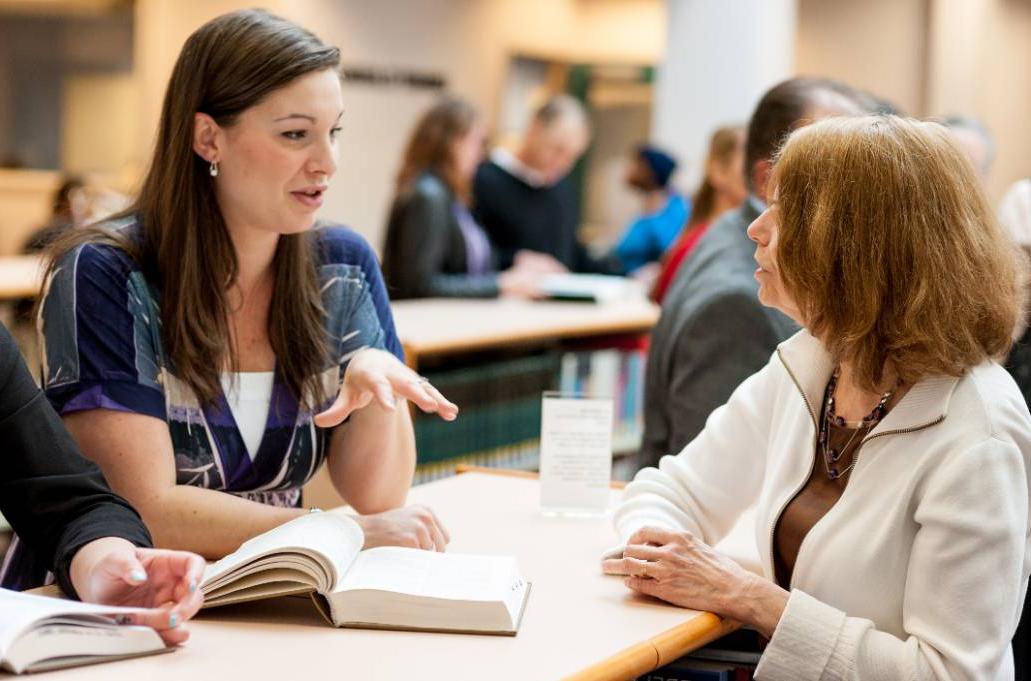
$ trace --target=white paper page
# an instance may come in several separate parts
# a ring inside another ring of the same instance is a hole
[[[207,587],[211,582],[256,559],[278,552],[317,552],[327,559],[330,573],[329,588],[338,582],[341,573],[346,571],[365,542],[362,530],[354,520],[346,516],[332,513],[312,513],[293,520],[249,540],[233,553],[207,566],[204,576],[203,586]]]
[[[542,509],[546,512],[603,513],[608,503],[612,461],[612,437],[613,403],[611,399],[591,399],[545,395],[542,404],[541,449],[540,473]]]
[[[623,299],[643,297],[644,292],[641,286],[634,280],[619,276],[595,274],[549,274],[541,278],[539,282],[540,289],[547,295],[562,297],[574,297],[593,298],[599,302],[606,302]]]
[[[20,637],[17,644],[6,656],[6,661],[11,669],[17,673],[25,670],[34,671],[92,662],[99,657],[111,657],[134,656],[164,650],[165,646],[156,631],[150,628],[138,626],[104,627],[98,628],[75,625],[59,625],[50,624],[34,629]]]
[[[395,547],[379,547],[361,552],[342,581],[339,590],[374,589],[442,599],[492,601],[505,599],[517,574],[514,558],[509,556],[489,556],[453,554]]]
[[[22,593],[0,589],[0,644],[0,657],[3,657],[12,642],[35,623],[43,620],[60,618],[66,620],[81,618],[90,618],[100,622],[114,624],[112,617],[120,614],[139,613],[142,609],[99,605]]]

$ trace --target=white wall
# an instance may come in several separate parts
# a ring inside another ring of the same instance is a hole
[[[62,170],[78,173],[102,170],[118,170],[132,164],[137,156],[135,144],[138,137],[135,129],[137,123],[135,82],[131,74],[106,75],[80,75],[65,79],[62,97],[63,109],[61,124],[61,150]]]
[[[796,0],[740,0],[715,2],[708,0],[668,0],[667,49],[658,71],[653,116],[653,140],[677,153],[681,162],[678,183],[685,186],[697,185],[709,137],[717,126],[746,121],[762,93],[775,83],[793,74],[796,9]]]
[[[581,234],[585,240],[606,245],[614,244],[632,219],[641,213],[640,198],[624,184],[631,148],[625,143],[635,144],[649,140],[651,109],[647,104],[600,107],[592,113],[592,126],[596,132],[604,132],[606,135],[597,135],[588,157],[586,194],[582,212],[584,228]]]
[[[1031,81],[1028,75],[1031,64],[1031,3],[1024,0],[931,0],[927,115],[939,116],[955,113],[975,115],[983,120],[997,141],[997,160],[988,181],[989,194],[997,201],[1015,180],[1031,175]]]
[[[1031,3],[1026,0],[863,0],[800,0],[797,51],[798,71],[835,77],[893,100],[908,114],[923,117],[939,117],[951,114],[967,114],[982,118],[997,140],[998,155],[987,185],[990,196],[997,201],[1014,180],[1031,175],[1031,127],[1027,122],[1031,114]]]
[[[925,80],[928,24],[926,14],[927,0],[800,0],[796,53],[796,68],[799,73],[818,76],[829,75],[890,100],[911,115],[922,115],[925,109]]]

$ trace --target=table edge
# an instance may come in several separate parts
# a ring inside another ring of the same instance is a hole
[[[741,624],[720,617],[712,612],[702,612],[690,619],[647,640],[631,646],[574,674],[564,677],[564,681],[621,681],[634,678],[662,666],[739,628]],[[526,479],[539,479],[539,474],[530,471],[496,468],[459,464],[456,468],[456,475],[475,473]],[[621,481],[610,481],[610,488],[621,489],[627,485]]]
[[[508,331],[494,335],[484,335],[465,339],[423,342],[401,339],[406,352],[418,356],[428,356],[445,355],[488,348],[503,347],[567,338],[578,338],[605,335],[613,335],[647,333],[654,327],[656,319],[648,321],[638,320],[615,324],[603,324],[588,326],[554,328],[546,331]]]

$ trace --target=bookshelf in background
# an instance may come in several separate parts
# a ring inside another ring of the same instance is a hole
[[[415,428],[418,456],[416,484],[452,475],[457,464],[538,470],[542,392],[557,391],[612,398],[614,409],[614,448],[613,479],[626,480],[636,472],[636,454],[639,448],[643,423],[641,411],[646,350],[638,336],[632,342],[623,337],[580,342],[559,342],[532,349],[504,350],[452,355],[421,367],[421,373],[461,408],[460,418],[450,423],[416,412]]]
[[[640,437],[640,385],[643,381],[645,339],[659,318],[659,307],[642,297],[596,303],[528,301],[508,298],[493,300],[463,299],[429,299],[402,301],[391,304],[408,365],[428,377],[462,408],[458,421],[447,425],[418,413],[414,414],[419,458],[416,483],[452,475],[457,464],[537,469],[539,458],[541,392],[561,388],[563,362],[568,376],[592,386],[600,382],[628,391],[615,397],[622,411],[617,416],[616,453],[631,453],[635,456],[617,458],[613,466],[616,479],[633,474]],[[618,363],[603,354],[599,366],[592,353],[585,374],[582,360],[562,359],[568,353],[588,353],[615,349],[621,354]],[[610,374],[614,364],[628,375]]]

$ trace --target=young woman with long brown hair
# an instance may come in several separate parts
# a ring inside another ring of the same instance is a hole
[[[471,182],[483,153],[484,128],[478,113],[472,105],[457,97],[445,96],[427,110],[416,124],[405,150],[397,180],[397,191],[389,215],[383,255],[383,270],[393,299],[429,297],[492,297],[500,295],[531,297],[538,295],[537,280],[542,273],[564,271],[564,267],[549,255],[524,251],[517,253],[512,267],[499,273],[488,236],[470,213]]]
[[[236,549],[245,540],[301,515],[300,489],[325,459],[335,487],[356,511],[368,545],[395,543],[442,550],[449,537],[427,508],[402,508],[416,463],[413,430],[405,399],[451,420],[458,409],[398,360],[401,352],[375,256],[363,239],[345,228],[314,227],[317,209],[336,169],[336,137],[343,106],[337,52],[304,29],[261,10],[248,10],[222,15],[200,28],[186,41],[171,76],[162,111],[153,161],[134,206],[123,217],[57,245],[41,307],[45,391],[88,458],[98,463],[111,485],[140,511],[158,546],[191,550],[213,559]],[[20,545],[7,570],[43,578],[44,568]]]

